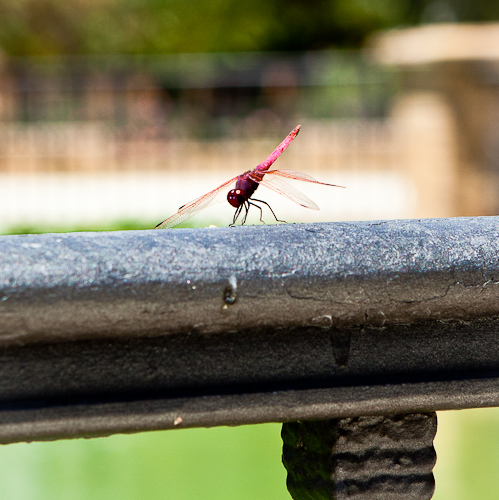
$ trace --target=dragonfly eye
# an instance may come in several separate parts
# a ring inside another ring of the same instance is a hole
[[[243,191],[239,189],[231,189],[227,195],[227,199],[230,205],[231,205],[235,208],[237,208],[241,205],[246,201],[246,197]]]

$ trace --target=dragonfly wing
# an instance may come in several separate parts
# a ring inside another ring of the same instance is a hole
[[[176,214],[168,218],[156,226],[155,229],[164,229],[173,227],[192,217],[211,204],[217,201],[222,201],[217,195],[225,188],[237,180],[238,176],[237,176],[227,181],[215,189],[204,195],[180,207]]]
[[[308,182],[324,185],[344,188],[344,186],[335,185],[318,181],[309,175],[299,172],[293,170],[283,169],[277,170],[271,170],[266,172],[265,175],[273,174],[277,176],[298,180]]]
[[[317,204],[310,199],[304,194],[278,177],[268,177],[266,174],[265,177],[258,181],[260,185],[264,186],[282,195],[296,203],[304,207],[315,210],[319,210]]]

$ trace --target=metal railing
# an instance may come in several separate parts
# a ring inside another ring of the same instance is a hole
[[[499,353],[496,334],[499,309],[499,218],[486,217],[266,226],[182,230],[4,236],[0,240],[0,441],[4,443],[173,428],[275,422],[320,421],[307,427],[284,427],[285,463],[291,470],[289,484],[294,498],[302,498],[299,488],[318,491],[317,498],[367,498],[432,498],[434,454],[431,442],[436,429],[435,410],[499,405]],[[321,460],[321,453],[305,453],[305,458],[290,457],[289,445],[297,452],[314,448],[307,438],[324,435],[324,446],[335,449],[335,460],[326,464],[331,483],[318,487],[303,464]],[[345,478],[345,463],[357,464]],[[325,487],[330,497],[318,496]]]

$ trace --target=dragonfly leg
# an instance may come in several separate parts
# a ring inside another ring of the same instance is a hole
[[[274,212],[268,203],[262,200],[252,198],[253,201],[257,201],[264,204],[269,208],[272,213],[274,217],[277,222],[288,223],[285,221],[281,220],[277,219],[277,218]],[[261,207],[257,207],[261,210],[260,211],[262,210]],[[263,222],[261,218],[259,219]],[[255,206],[257,206],[256,204]]]
[[[246,211],[243,219],[241,223],[241,225],[244,225],[246,221],[249,211],[249,207],[250,205],[248,201],[245,201],[243,205],[240,206],[243,207],[244,205],[244,208]]]
[[[260,210],[260,223],[261,221],[264,225],[265,223],[262,218],[263,217],[263,213],[262,208],[258,205],[248,200],[248,204],[254,206]],[[258,201],[260,200],[255,200]]]
[[[234,213],[233,222],[228,226],[231,227],[235,226],[236,221],[239,216],[241,213],[243,206],[244,205],[240,205],[236,210],[235,215]]]

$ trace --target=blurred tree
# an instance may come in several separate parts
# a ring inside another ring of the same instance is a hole
[[[84,54],[114,53],[118,54],[272,50],[305,50],[332,47],[357,47],[373,31],[391,27],[438,21],[486,21],[499,19],[499,2],[495,0],[189,0],[61,0],[2,0],[0,4],[0,48],[9,55]]]
[[[279,29],[269,34],[268,44],[270,49],[287,50],[319,49],[334,46],[352,47],[360,45],[366,36],[377,30],[408,23],[409,0],[317,0],[312,3],[306,0],[274,0],[272,4],[275,23]]]
[[[83,45],[83,38],[78,32],[81,21],[76,12],[62,2],[56,2],[49,0],[5,0],[0,3],[0,46],[7,54],[16,55],[35,55],[49,53],[61,53],[62,51],[70,53],[78,50]]]

